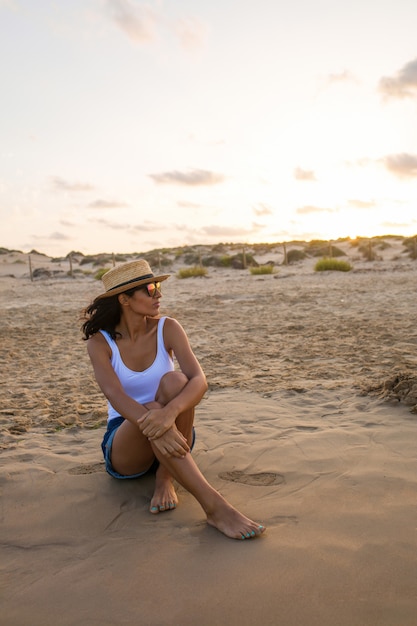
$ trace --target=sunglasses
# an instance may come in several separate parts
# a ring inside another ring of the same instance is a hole
[[[153,298],[155,295],[156,291],[162,292],[161,291],[161,283],[159,281],[155,282],[147,283],[143,288],[147,290],[149,297]]]

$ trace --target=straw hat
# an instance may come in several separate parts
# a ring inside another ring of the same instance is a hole
[[[125,263],[115,267],[107,272],[101,277],[105,288],[105,293],[99,295],[97,298],[104,298],[119,294],[130,289],[155,281],[164,281],[170,276],[169,274],[159,275],[154,275],[147,261],[143,259]]]

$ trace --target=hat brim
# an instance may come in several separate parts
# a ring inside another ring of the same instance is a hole
[[[118,286],[103,293],[96,297],[96,300],[110,297],[130,290],[139,286],[154,282],[161,282],[165,280],[170,277],[170,274],[164,274],[166,275],[153,276],[149,278],[143,279],[139,279],[136,281],[129,282],[129,284]]]

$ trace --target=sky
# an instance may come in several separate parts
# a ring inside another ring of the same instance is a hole
[[[74,250],[84,254],[145,252],[157,248],[220,243],[265,243],[346,237],[417,234],[417,2],[413,0],[256,0],[21,0],[0,0],[0,219],[0,246],[26,252],[35,249],[51,256],[62,256]]]

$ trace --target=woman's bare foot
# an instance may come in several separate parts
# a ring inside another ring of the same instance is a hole
[[[237,539],[250,539],[261,535],[265,530],[264,526],[251,520],[232,507],[227,501],[223,500],[215,508],[210,514],[207,514],[207,522],[211,525],[230,538]]]
[[[171,478],[160,478],[156,477],[155,489],[150,505],[150,512],[153,514],[175,509],[178,503],[178,498]]]

